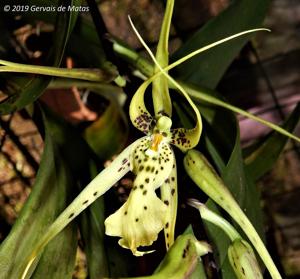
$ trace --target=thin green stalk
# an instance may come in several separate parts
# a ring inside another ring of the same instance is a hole
[[[110,73],[106,71],[99,69],[77,69],[75,68],[71,69],[43,66],[32,65],[28,65],[6,61],[4,60],[0,60],[0,64],[5,66],[0,66],[0,72],[7,72],[26,73],[51,76],[62,77],[76,79],[93,81],[102,82],[106,82],[108,83],[114,80],[118,76],[114,73]]]

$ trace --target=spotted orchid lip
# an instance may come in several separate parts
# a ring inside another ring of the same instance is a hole
[[[130,155],[130,159],[133,173],[137,175],[134,180],[132,189],[126,202],[114,213],[105,220],[105,226],[107,235],[120,237],[119,244],[123,247],[131,250],[134,255],[141,256],[150,251],[142,252],[137,249],[141,246],[150,246],[157,239],[159,231],[165,230],[166,245],[167,249],[171,246],[174,240],[174,232],[177,207],[177,194],[176,177],[175,156],[168,142],[163,141],[163,134],[157,133],[153,135],[146,137],[135,146]],[[161,199],[157,197],[155,190],[162,187]],[[153,144],[155,147],[155,152],[153,149]]]

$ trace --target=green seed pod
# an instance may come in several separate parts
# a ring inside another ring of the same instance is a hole
[[[238,279],[258,279],[263,278],[260,268],[252,248],[249,243],[242,239],[237,239],[229,246],[228,251],[228,257],[231,265]]]

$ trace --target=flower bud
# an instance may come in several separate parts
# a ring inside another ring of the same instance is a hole
[[[228,249],[228,257],[231,265],[238,279],[256,279],[263,278],[260,268],[252,248],[245,240],[241,239],[237,239],[231,243]]]

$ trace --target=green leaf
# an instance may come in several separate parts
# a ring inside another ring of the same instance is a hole
[[[193,35],[172,57],[173,62],[194,50],[225,37],[242,31],[248,29],[259,27],[264,18],[271,0],[234,0],[230,6],[219,15],[212,19],[202,28]],[[188,81],[194,84],[210,88],[215,88],[226,70],[241,49],[249,39],[249,35],[233,41],[228,42],[204,53],[181,65],[175,70],[176,74],[183,80]]]
[[[48,85],[51,80],[51,77],[45,77],[35,76],[31,78],[23,78],[19,79],[14,77],[10,78],[7,82],[10,84],[10,88],[14,88],[10,92],[6,92],[10,95],[6,99],[0,102],[0,114],[7,114],[12,112],[23,108],[27,105],[33,102],[41,95]],[[57,12],[57,17],[54,34],[54,42],[49,53],[49,56],[46,63],[56,67],[60,65],[64,52],[64,50],[70,34],[74,26],[78,13],[79,12]],[[82,2],[79,0],[66,0],[64,1],[60,1],[59,4],[72,5],[78,5]]]
[[[89,209],[83,212],[80,218],[80,229],[84,244],[84,250],[86,254],[87,258],[87,263],[89,278],[94,279],[102,278],[109,275],[109,270],[107,262],[106,253],[104,246],[104,235],[105,235],[103,223],[105,218],[104,213],[104,205],[103,198],[101,198],[92,204]]]
[[[54,115],[45,107],[42,108],[47,119],[48,125],[51,127],[52,137],[56,139],[60,146],[64,157],[67,161],[72,171],[73,176],[77,181],[74,185],[78,185],[77,189],[73,187],[73,193],[72,197],[76,196],[97,174],[99,170],[97,170],[96,165],[97,160],[85,141],[82,139],[77,130]],[[80,230],[84,246],[84,250],[87,257],[87,264],[89,276],[91,279],[96,278],[102,278],[108,276],[108,269],[109,271],[104,244],[104,202],[102,198],[99,198],[88,208],[79,216],[80,224]],[[110,150],[110,147],[106,146],[103,150],[102,155]],[[107,159],[103,156],[101,156],[102,160]],[[73,200],[71,197],[69,201]],[[63,211],[62,209],[59,213]]]
[[[277,132],[273,131],[268,136],[251,146],[247,148],[244,152],[246,167],[246,172],[255,180],[259,179],[265,173],[270,170],[280,155],[282,151],[288,140],[288,138]],[[300,118],[300,104],[298,104],[293,111],[282,127],[287,130],[291,132],[294,130],[298,123]]]
[[[46,139],[44,155],[37,179],[28,201],[24,207],[23,211],[12,232],[1,246],[0,253],[0,274],[5,274],[5,278],[19,278],[18,271],[23,270],[24,258],[28,257],[34,244],[44,233],[57,217],[69,203],[74,195],[91,180],[91,176],[96,174],[95,162],[93,154],[75,129],[60,119],[54,116],[47,108],[43,106],[43,118],[46,128]],[[104,232],[104,221],[103,200],[99,199],[80,216],[81,224],[81,232],[87,257],[89,274],[90,278],[101,278],[109,275],[105,251],[103,244]],[[71,224],[50,243],[47,246],[33,276],[37,278],[47,278],[40,275],[44,273],[51,278],[71,278],[74,266],[74,260],[77,244],[77,233],[75,223]],[[63,234],[70,231],[71,226],[73,235],[68,234],[67,239],[62,239]],[[65,168],[68,172],[69,183],[63,176]],[[69,192],[65,194],[63,189],[68,186]],[[67,199],[60,207],[60,200]],[[55,158],[55,162],[51,163],[53,157]],[[31,222],[37,225],[29,225]],[[69,244],[73,240],[73,246]],[[78,190],[74,186],[78,185]],[[26,246],[24,248],[19,243]],[[28,232],[28,236],[24,232]]]
[[[110,103],[104,113],[95,121],[84,130],[84,137],[92,149],[98,156],[99,158],[106,159],[111,158],[112,156],[121,152],[124,147],[128,137],[128,123],[125,115],[121,108],[115,101],[111,99]]]
[[[31,249],[43,234],[49,224],[53,222],[58,214],[63,210],[68,203],[70,191],[75,183],[73,176],[65,161],[64,157],[60,154],[58,146],[49,131],[49,127],[46,127],[46,132],[45,147],[37,177],[31,193],[8,237],[5,239],[0,248],[0,278],[10,279],[20,278],[23,271],[24,258],[30,255]],[[43,278],[71,278],[73,270],[77,243],[76,238],[77,233],[74,225],[70,225],[49,245],[41,259],[41,265],[37,270],[37,274],[40,274],[41,270],[52,273],[45,273]],[[44,268],[46,263],[49,268]],[[68,257],[64,256],[67,252]]]

